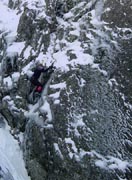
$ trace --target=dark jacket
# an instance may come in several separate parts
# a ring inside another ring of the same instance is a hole
[[[34,69],[34,73],[32,77],[32,78],[38,80],[42,72],[46,73],[50,68],[50,67],[46,69],[42,66],[37,66],[35,70]]]

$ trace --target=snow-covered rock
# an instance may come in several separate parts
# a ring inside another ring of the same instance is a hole
[[[63,0],[54,1],[50,0],[1,0],[0,5],[1,12],[0,21],[0,71],[1,75],[0,80],[0,112],[7,121],[11,129],[15,128],[14,133],[21,145],[27,170],[32,180],[45,180],[49,179],[66,180],[82,180],[131,179],[132,171],[131,152],[131,124],[132,98],[131,89],[132,85],[131,80],[131,73],[132,69],[131,62],[132,33],[131,24],[131,1],[107,0]],[[31,88],[31,84],[29,79],[33,73],[33,70],[38,61],[48,66],[53,62],[56,69],[50,78],[46,76],[42,77],[44,81],[48,81],[37,103],[31,104],[29,100],[29,95]],[[18,147],[10,134],[0,120],[1,140],[5,132],[8,135],[7,144],[11,142],[11,148],[17,161],[13,161],[9,153],[7,166],[4,160],[0,161],[0,177],[6,180],[9,174],[10,179],[14,179],[21,180],[20,167],[14,166],[15,162],[23,161],[18,157],[18,153],[15,148],[13,150],[13,144]],[[22,166],[25,180],[29,178],[25,172],[24,166]],[[24,132],[23,141],[19,141],[21,132]],[[0,149],[0,159],[4,157]],[[3,144],[0,148],[6,149]],[[10,167],[10,162],[14,165]]]

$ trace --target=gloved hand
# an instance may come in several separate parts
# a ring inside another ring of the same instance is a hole
[[[54,68],[53,63],[50,67],[50,69],[55,69],[55,66]]]

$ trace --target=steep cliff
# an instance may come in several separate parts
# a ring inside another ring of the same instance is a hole
[[[131,63],[132,31],[131,27],[132,21],[131,15],[132,5],[130,0],[128,2],[116,0],[107,1],[99,0],[86,0],[82,1],[68,0],[63,1],[59,0],[54,1],[50,0],[34,0],[30,1],[8,0],[5,5],[8,6],[8,11],[11,16],[8,20],[1,20],[6,28],[2,27],[0,33],[0,57],[1,85],[0,89],[1,103],[0,112],[5,118],[13,130],[16,137],[22,131],[24,135],[21,144],[24,154],[24,158],[28,172],[32,180],[99,180],[124,179],[131,180],[132,173],[131,169],[132,165],[131,160],[132,155],[131,128],[131,120],[132,102],[131,89],[132,85],[131,78],[132,67]],[[48,67],[53,61],[56,69],[49,80],[40,98],[37,103],[31,104],[28,99],[31,85],[29,79],[36,62],[44,62]],[[9,22],[14,25],[10,26]]]

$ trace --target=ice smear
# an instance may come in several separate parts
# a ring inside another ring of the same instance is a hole
[[[6,122],[5,123],[5,127],[1,128],[0,129],[0,165],[5,174],[6,174],[8,170],[14,179],[15,180],[30,180],[30,178],[27,174],[27,170],[26,172],[24,161],[23,158],[22,151],[21,151],[17,141],[16,141],[10,133],[10,129]]]
[[[62,154],[60,149],[57,143],[54,143],[54,147],[56,152],[60,157],[62,159],[64,159],[63,154]]]

